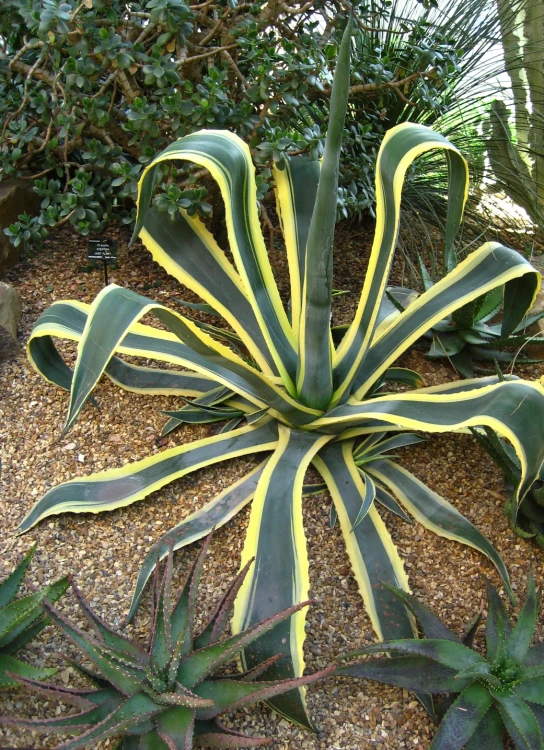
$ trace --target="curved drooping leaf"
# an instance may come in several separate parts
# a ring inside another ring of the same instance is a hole
[[[369,473],[387,487],[414,518],[426,528],[443,537],[463,543],[476,549],[487,556],[493,563],[499,572],[510,596],[513,598],[508,572],[501,557],[485,536],[452,505],[405,469],[387,458],[370,463],[366,468]]]
[[[222,434],[170,449],[128,465],[89,476],[84,479],[76,479],[57,486],[44,495],[19,524],[17,531],[22,534],[44,518],[62,512],[99,512],[125,506],[143,498],[169,483],[191,472],[217,462],[254,452],[273,450],[277,442],[277,427],[274,422],[270,421],[260,426],[244,426],[233,432]]]
[[[478,389],[446,394],[426,393],[419,391],[412,393],[385,395],[366,402],[351,401],[330,411],[310,425],[314,429],[337,431],[374,419],[407,429],[440,433],[471,426],[488,425],[509,439],[516,451],[522,467],[522,480],[517,493],[518,500],[522,498],[537,476],[544,459],[544,443],[540,438],[540,427],[535,415],[541,413],[544,406],[544,388],[538,383],[517,380],[501,382]]]
[[[457,229],[461,220],[464,205],[468,192],[468,169],[465,160],[449,141],[425,127],[405,123],[389,130],[381,145],[376,167],[376,231],[360,301],[353,321],[339,347],[333,364],[335,376],[335,402],[345,400],[352,390],[353,380],[372,340],[378,311],[386,286],[398,234],[401,192],[407,168],[419,155],[433,149],[444,149],[448,154],[448,165],[450,172],[445,257],[449,257]]]
[[[138,213],[134,235],[139,235],[142,229],[146,229],[155,170],[162,161],[178,160],[189,161],[209,170],[219,187],[224,201],[229,243],[239,275],[261,330],[280,374],[289,390],[293,392],[296,369],[296,344],[288,319],[281,302],[264,243],[257,211],[257,194],[253,166],[248,146],[237,136],[227,131],[198,131],[170,145],[146,167],[139,182]]]
[[[162,560],[167,556],[171,545],[174,551],[194,542],[204,537],[214,529],[220,528],[250,502],[254,495],[258,483],[268,458],[253,470],[239,480],[232,484],[203,507],[191,514],[154,544],[146,556],[141,568],[127,619],[129,622],[133,618],[147,582],[152,574],[157,560]]]
[[[208,302],[234,330],[262,370],[270,374],[277,374],[274,362],[240,278],[211,234],[199,219],[190,217],[181,210],[173,219],[165,221],[163,214],[153,208],[146,213],[145,227],[141,232],[141,237],[154,259],[179,281],[192,289]]]
[[[251,558],[255,558],[255,563],[245,580],[235,603],[232,625],[235,634],[277,611],[306,599],[309,591],[308,561],[302,515],[302,489],[305,471],[315,454],[330,440],[329,436],[306,433],[280,426],[278,446],[268,461],[259,480],[252,503],[250,519],[240,565],[245,565]],[[266,679],[279,679],[302,675],[304,667],[303,645],[305,637],[305,615],[299,611],[292,619],[260,639],[255,647],[245,648],[242,654],[242,664],[248,670],[279,652],[284,655],[265,672]],[[311,723],[307,715],[303,691],[292,691],[270,702],[275,711],[311,728]]]
[[[487,243],[471,254],[451,272],[413,302],[408,309],[399,315],[381,336],[373,341],[365,357],[353,378],[353,393],[360,400],[378,377],[405,351],[436,323],[467,302],[502,284],[511,285],[517,297],[523,299],[523,305],[531,306],[539,284],[539,276],[525,258],[513,250],[496,243]],[[530,284],[530,293],[523,294],[523,284]],[[521,320],[527,308],[518,310]],[[452,349],[451,355],[457,351]]]
[[[109,360],[128,332],[146,313],[152,312],[180,338],[184,362],[199,372],[212,377],[225,386],[248,398],[258,407],[272,407],[299,423],[309,422],[318,412],[298,403],[258,371],[250,367],[231,351],[202,332],[189,320],[180,315],[129,290],[125,290],[112,284],[102,290],[91,307],[79,345],[77,362],[75,367],[65,431],[72,425],[104,370]],[[99,347],[94,346],[95,336],[101,336],[101,343]]]
[[[327,445],[312,461],[326,482],[334,503],[353,571],[373,626],[379,638],[404,638],[413,636],[412,624],[404,606],[383,584],[388,582],[409,591],[408,581],[402,562],[387,530],[375,508],[371,507],[355,529],[354,526],[364,500],[365,488],[353,459],[351,442]]]

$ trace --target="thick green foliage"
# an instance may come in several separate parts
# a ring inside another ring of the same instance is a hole
[[[526,600],[516,624],[511,624],[506,609],[494,587],[488,583],[488,613],[486,623],[486,659],[471,647],[481,616],[474,619],[462,640],[449,630],[436,616],[416,599],[402,590],[389,587],[417,618],[425,638],[387,641],[367,647],[347,657],[386,652],[392,656],[352,664],[339,668],[338,673],[352,677],[371,679],[418,692],[434,695],[447,695],[437,706],[437,714],[443,718],[429,750],[503,750],[503,732],[505,728],[518,750],[543,750],[544,743],[544,644],[531,645],[541,604],[541,594],[535,590],[534,578],[530,573]]]
[[[214,672],[233,659],[245,645],[251,643],[309,603],[304,603],[276,615],[235,636],[221,639],[229,618],[234,599],[248,571],[249,565],[233,580],[210,619],[197,637],[193,631],[198,587],[207,550],[211,539],[210,534],[191,570],[176,602],[172,598],[173,552],[171,548],[161,582],[157,562],[149,644],[147,649],[110,629],[91,609],[78,589],[72,585],[82,611],[92,627],[92,636],[82,631],[46,602],[45,608],[53,620],[100,672],[95,674],[82,667],[77,668],[97,685],[95,690],[69,690],[51,685],[45,687],[47,693],[63,701],[85,707],[81,713],[58,719],[32,721],[3,718],[2,723],[30,727],[45,731],[76,734],[76,738],[60,745],[65,750],[94,746],[101,740],[111,737],[119,738],[118,750],[133,750],[145,748],[156,750],[189,750],[193,747],[252,747],[268,744],[271,740],[249,737],[223,726],[218,718],[220,714],[287,692],[292,688],[311,683],[335,670],[334,666],[310,676],[291,680],[258,681],[258,677],[278,659],[267,660],[263,665],[244,674],[213,676]],[[34,681],[21,678],[19,682],[31,688],[38,687]]]
[[[34,546],[16,568],[0,586],[0,690],[18,685],[18,678],[27,678],[35,680],[43,679],[56,673],[56,669],[38,669],[15,658],[11,655],[23,647],[48,624],[49,620],[43,612],[42,605],[43,601],[55,602],[68,588],[69,583],[67,578],[63,578],[56,582],[24,597],[15,599],[35,551]]]
[[[315,159],[321,154],[326,130],[332,66],[336,57],[345,8],[334,0],[319,4],[270,2],[240,4],[235,0],[190,5],[178,0],[148,0],[126,3],[115,0],[5,0],[0,5],[0,180],[15,175],[32,181],[43,200],[38,219],[24,215],[6,231],[14,243],[36,248],[49,229],[69,221],[82,234],[101,231],[112,221],[132,223],[137,181],[145,165],[172,140],[203,128],[229,129],[249,142],[261,164],[260,196],[268,191],[269,165],[283,160],[286,153],[308,151]],[[405,120],[433,123],[458,106],[461,84],[498,32],[498,20],[486,9],[484,0],[469,0],[463,13],[452,0],[439,10],[428,2],[360,0],[354,3],[359,22],[344,140],[344,159],[340,177],[339,214],[355,216],[372,209],[374,198],[374,162],[385,130]],[[205,216],[211,211],[204,186],[195,183],[189,169],[164,171],[158,178],[157,208],[170,214],[180,208]],[[441,201],[440,187],[428,190],[428,168],[418,176],[425,180],[424,193],[407,187],[415,207],[428,214],[431,205]],[[464,139],[463,150],[475,165],[479,159],[475,131],[445,123],[442,131]],[[481,23],[475,33],[472,19],[481,13]],[[171,186],[171,179],[177,176],[181,186]]]

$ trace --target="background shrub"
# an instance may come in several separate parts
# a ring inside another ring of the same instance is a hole
[[[137,181],[145,164],[172,140],[202,128],[228,128],[247,140],[260,166],[260,197],[269,191],[270,165],[291,153],[310,152],[316,159],[321,154],[326,127],[331,78],[343,19],[352,6],[343,0],[308,2],[213,0],[190,5],[180,0],[146,0],[128,3],[117,0],[4,0],[0,6],[0,180],[11,176],[33,181],[37,193],[43,198],[39,217],[23,217],[6,232],[28,248],[38,245],[50,228],[69,222],[82,234],[101,231],[111,222],[133,223]],[[438,9],[430,0],[368,0],[353,3],[358,18],[339,195],[339,216],[361,216],[373,208],[373,164],[384,132],[406,119],[433,125],[461,145],[478,177],[483,169],[483,143],[472,118],[465,128],[463,110],[475,111],[474,96],[465,96],[494,71],[488,60],[478,76],[472,74],[499,37],[498,16],[485,0],[447,1]],[[158,183],[157,207],[172,213],[179,206],[206,217],[212,211],[200,173],[183,169],[164,172]],[[441,220],[444,163],[431,159],[411,175],[405,199],[425,219]]]

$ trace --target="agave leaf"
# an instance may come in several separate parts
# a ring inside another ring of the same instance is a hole
[[[174,707],[167,711],[162,713],[156,718],[157,731],[162,740],[166,742],[170,750],[191,750],[195,717],[194,711],[183,707]]]
[[[14,571],[0,584],[0,610],[8,605],[16,595],[24,578],[26,571],[35,553],[36,545],[33,545]]]
[[[0,641],[0,646],[3,653],[14,653],[28,642],[48,624],[48,619],[44,614],[41,606],[42,598],[28,610],[26,616],[22,611],[17,622],[13,622]],[[38,591],[52,603],[56,602],[69,586],[69,577],[64,577]],[[13,602],[0,612],[0,622],[3,621],[4,612],[9,611],[16,602],[24,600],[20,599]]]
[[[238,634],[219,644],[214,644],[194,652],[181,661],[178,671],[178,681],[191,688],[198,684],[213,671],[228,661],[243,648],[270,630],[278,624],[287,620],[294,614],[310,604],[310,601],[306,601],[270,617],[258,623],[249,629]]]
[[[494,697],[504,723],[510,735],[520,750],[544,750],[544,741],[539,724],[532,710],[522,699],[515,695],[506,695],[496,694]]]
[[[206,536],[211,530],[220,528],[242,508],[250,502],[253,496],[260,477],[268,460],[267,459],[246,475],[232,484],[203,507],[188,516],[153,545],[146,557],[140,571],[127,619],[129,623],[133,618],[147,582],[152,573],[158,558],[163,559],[168,555],[171,540],[175,551]],[[177,641],[176,634],[172,640]]]
[[[541,598],[540,593],[537,593],[533,574],[531,570],[528,577],[527,596],[523,608],[517,621],[504,647],[504,651],[505,655],[519,663],[522,663],[530,647],[538,615],[540,610]]]
[[[38,619],[42,617],[43,613],[40,605],[50,596],[55,602],[68,587],[69,581],[66,577],[57,582],[25,597],[14,600],[1,611],[0,626],[0,649],[19,636]]]
[[[544,641],[530,647],[525,658],[523,662],[525,666],[539,666],[544,664]]]
[[[212,699],[214,708],[207,708],[197,709],[197,719],[212,719],[227,709],[231,711],[258,701],[267,701],[279,694],[310,684],[334,672],[337,667],[331,666],[314,674],[288,680],[281,680],[256,683],[230,679],[218,679],[202,683],[194,689],[200,695]]]
[[[481,721],[493,703],[493,699],[487,689],[476,681],[464,689],[452,705],[445,715],[434,738],[431,746],[432,750],[461,750],[474,734]]]
[[[80,608],[90,623],[102,643],[109,648],[124,655],[130,659],[135,659],[144,666],[148,661],[148,655],[146,651],[134,642],[112,630],[92,609],[87,602],[78,586],[71,580],[71,587],[78,601]]]
[[[155,729],[149,731],[144,734],[137,736],[128,735],[122,738],[119,743],[115,748],[115,750],[170,750],[168,745],[159,735]]]
[[[364,495],[362,499],[362,503],[352,527],[351,532],[355,531],[361,524],[371,507],[376,497],[376,487],[371,477],[367,474],[362,474],[364,481]]]
[[[301,402],[313,408],[324,410],[329,405],[333,391],[333,384],[330,329],[333,265],[333,244],[337,207],[337,193],[340,155],[349,90],[350,76],[350,52],[353,21],[350,17],[342,38],[332,87],[329,119],[320,176],[311,223],[308,232],[304,281],[302,297],[302,308],[298,333],[299,343],[299,359],[297,373],[297,389]]]
[[[44,679],[53,675],[57,672],[57,669],[51,668],[37,668],[3,653],[0,656],[0,690],[20,685],[19,677],[30,679],[39,680]]]
[[[397,515],[409,524],[413,524],[412,520],[406,513],[392,495],[383,488],[376,484],[376,500],[384,507],[391,512]]]
[[[538,678],[524,681],[517,685],[516,684],[515,692],[517,696],[525,701],[528,701],[539,704],[544,705],[544,674]]]
[[[474,640],[481,622],[482,616],[482,611],[476,614],[466,627],[461,642],[468,647],[472,647]]]
[[[158,666],[161,671],[167,666],[172,654],[171,611],[171,588],[173,564],[173,549],[171,548],[168,557],[158,600],[155,607],[154,620],[151,637],[150,658],[151,663]]]
[[[366,654],[371,654],[383,652],[393,652],[402,654],[426,657],[444,666],[457,671],[484,661],[483,657],[460,643],[438,639],[403,639],[385,641],[365,647],[359,651],[348,654],[346,658]]]
[[[126,695],[132,695],[138,692],[141,684],[145,678],[145,672],[138,662],[131,662],[110,649],[95,642],[78,629],[57,610],[46,603],[46,611],[51,618],[75,644],[81,650],[88,655],[93,662],[103,673],[113,686]]]
[[[189,308],[196,311],[201,312],[214,317],[222,317],[211,305],[200,303],[192,303],[181,299],[171,294],[171,299],[172,299],[181,305]]]
[[[247,682],[257,679],[260,675],[264,674],[267,670],[275,665],[282,656],[282,654],[277,654],[262,662],[251,669],[241,673],[232,679],[241,679]]]
[[[492,663],[496,661],[502,653],[504,644],[509,637],[512,629],[511,624],[506,609],[495,588],[487,581],[488,614],[486,622],[486,636],[487,658]]]
[[[134,728],[136,724],[156,715],[161,711],[162,707],[157,705],[146,694],[138,693],[128,698],[125,702],[115,708],[106,719],[92,727],[76,738],[63,743],[58,750],[77,750],[88,746],[91,742],[95,744],[101,740],[120,734],[128,727]]]
[[[503,724],[501,716],[495,706],[492,706],[485,714],[481,720],[471,738],[465,746],[465,750],[504,750],[503,737]]]
[[[444,666],[427,657],[417,656],[395,656],[388,658],[383,658],[361,662],[337,668],[337,674],[346,676],[376,680],[382,683],[398,686],[403,689],[424,693],[435,694],[447,693],[459,690],[459,683],[454,680],[456,674],[455,670]]]
[[[4,717],[0,718],[0,724],[20,726],[46,733],[65,733],[69,730],[86,730],[91,726],[102,722],[124,701],[112,699],[104,702],[85,711],[74,715],[64,716],[52,719],[40,720],[12,719]]]
[[[194,743],[195,747],[218,748],[243,748],[269,745],[272,740],[268,738],[253,738],[224,726],[216,719],[215,721],[199,721],[195,726],[195,732]]]
[[[194,641],[193,646],[196,650],[217,642],[221,636],[225,628],[237,594],[255,558],[251,558],[230,584],[225,594],[220,601],[216,610],[212,615],[200,634]]]
[[[402,589],[386,583],[387,588],[406,604],[416,618],[421,627],[426,638],[439,639],[460,643],[459,638],[448,628],[447,628],[435,614],[415,597]]]
[[[366,466],[367,471],[379,482],[390,490],[414,518],[424,526],[440,536],[461,542],[477,549],[488,557],[499,571],[509,594],[513,596],[510,586],[508,572],[500,556],[485,536],[449,502],[428,487],[400,465],[388,459],[374,461]]]
[[[377,457],[388,451],[424,442],[427,439],[413,433],[402,433],[404,434],[395,435],[377,443],[364,450],[357,451],[357,458],[356,462],[359,466],[359,459],[366,460]]]
[[[2,652],[8,654],[13,654],[23,647],[35,637],[48,623],[47,616],[43,615],[35,620],[31,625],[20,632],[19,635],[15,636],[6,644],[2,648]]]

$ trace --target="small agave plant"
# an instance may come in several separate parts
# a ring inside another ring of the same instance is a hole
[[[98,741],[111,737],[119,738],[118,750],[189,750],[194,747],[244,748],[269,744],[270,739],[250,737],[224,726],[218,717],[222,714],[314,682],[335,670],[334,665],[313,675],[285,680],[258,681],[263,672],[272,670],[280,655],[243,674],[212,674],[238,655],[246,644],[257,643],[260,637],[310,603],[305,602],[275,615],[232,637],[221,639],[231,611],[234,599],[249,569],[250,563],[234,579],[207,624],[197,637],[193,632],[197,591],[205,557],[212,535],[205,542],[176,603],[172,604],[172,574],[173,550],[169,553],[161,583],[158,561],[154,580],[152,623],[149,646],[145,648],[110,629],[91,609],[76,586],[71,584],[83,612],[94,631],[93,637],[83,632],[46,602],[45,607],[50,617],[101,673],[96,674],[81,666],[77,668],[96,684],[95,690],[76,690],[54,685],[43,685],[31,679],[18,678],[18,682],[47,695],[83,707],[82,713],[46,720],[0,719],[1,723],[58,733],[78,733],[77,737],[58,746],[64,750],[95,746]]]
[[[56,669],[39,669],[11,656],[24,646],[44,628],[49,622],[41,606],[44,601],[54,602],[68,589],[69,581],[66,577],[24,597],[16,598],[28,567],[35,553],[35,547],[32,547],[16,568],[0,585],[0,690],[18,686],[18,678],[30,678],[37,681],[56,674]]]
[[[488,612],[486,623],[486,657],[471,648],[481,615],[475,617],[462,640],[449,630],[435,615],[414,597],[399,589],[388,587],[401,599],[416,618],[424,634],[424,638],[387,641],[367,647],[356,653],[349,654],[344,658],[386,652],[392,656],[347,665],[338,669],[340,675],[370,679],[420,693],[447,695],[436,707],[441,722],[429,750],[504,750],[503,738],[506,731],[519,750],[544,750],[544,642],[531,646],[536,623],[541,605],[541,594],[535,590],[534,578],[530,573],[526,600],[516,624],[512,626],[505,607],[494,587],[487,584]]]
[[[498,287],[454,311],[445,318],[435,323],[431,329],[424,334],[423,340],[431,341],[427,356],[433,359],[447,359],[459,375],[466,379],[474,378],[475,374],[492,374],[497,363],[505,367],[517,364],[532,364],[543,360],[526,357],[523,353],[523,347],[529,343],[542,343],[544,339],[534,336],[531,332],[533,325],[544,317],[544,312],[527,315],[509,334],[505,335],[502,328],[502,322],[493,321],[501,310],[504,300],[503,288]],[[435,285],[420,258],[420,274],[424,290],[429,292]],[[448,262],[450,266],[444,267],[444,274],[450,273],[457,264],[455,254],[450,254]],[[487,368],[476,365],[475,362],[489,362],[491,366]]]

